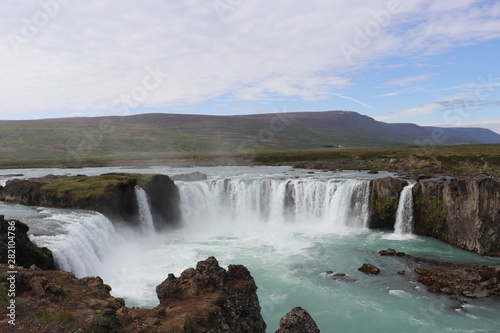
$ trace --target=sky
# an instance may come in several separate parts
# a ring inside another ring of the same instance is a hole
[[[155,112],[224,115],[278,112],[345,110],[358,112],[384,122],[398,123],[409,122],[421,125],[484,127],[500,133],[500,2],[465,0],[444,1],[426,0],[276,0],[272,1],[254,0],[5,0],[0,2],[0,81],[0,120],[136,114]]]

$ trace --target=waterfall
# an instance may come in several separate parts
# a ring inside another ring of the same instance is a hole
[[[289,224],[294,223],[298,224],[321,223],[337,227],[363,228],[367,226],[369,207],[369,181],[350,179],[294,178],[255,178],[236,177],[230,178],[209,180],[201,182],[178,182],[181,198],[181,209],[185,224],[195,223],[228,224],[247,224],[252,225],[256,223]]]
[[[412,189],[415,184],[413,183],[404,187],[401,192],[396,216],[395,229],[395,234],[411,234],[413,226],[413,202]]]
[[[67,212],[52,215],[43,219],[43,223],[53,226],[60,233],[45,235],[31,235],[30,237],[38,246],[47,247],[52,251],[55,261],[60,269],[73,272],[78,277],[96,275],[101,269],[103,259],[115,245],[116,237],[116,233],[111,221],[99,213],[79,211]]]
[[[135,193],[139,210],[140,223],[142,230],[146,233],[150,234],[154,233],[155,228],[154,227],[153,219],[147,194],[141,187],[135,185]]]
[[[269,225],[279,232],[284,227],[294,226],[301,232],[317,225],[331,233],[348,228],[358,229],[366,228],[368,217],[369,181],[356,179],[335,179],[304,177],[291,178],[279,177],[260,177],[237,176],[235,177],[193,182],[178,182],[181,199],[181,211],[184,221],[184,226],[189,232],[190,224],[198,230],[219,233],[226,230],[234,230],[239,233],[244,233],[247,226],[265,229],[264,225]],[[114,271],[111,267],[117,266],[116,261],[137,244],[137,231],[124,226],[113,226],[112,222],[100,213],[84,211],[48,209],[40,224],[47,228],[30,236],[37,245],[50,248],[58,265],[61,269],[73,272],[78,277],[97,275],[106,276],[112,279],[122,278],[119,271]],[[135,190],[139,212],[143,239],[155,238],[153,220],[146,192],[137,186]]]

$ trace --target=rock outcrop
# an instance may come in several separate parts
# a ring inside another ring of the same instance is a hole
[[[51,251],[47,248],[40,248],[33,243],[32,243],[27,234],[29,227],[25,224],[17,220],[5,220],[4,215],[0,215],[0,264],[4,264],[14,269],[16,268],[12,266],[19,266],[27,268],[34,265],[41,269],[50,270],[55,270],[56,266]]]
[[[194,307],[202,307],[193,316],[192,324],[193,328],[211,326],[222,327],[224,332],[243,332],[254,333],[265,332],[266,325],[261,315],[258,299],[256,292],[257,287],[248,270],[243,265],[229,265],[228,270],[221,268],[213,256],[204,261],[198,262],[196,269],[191,268],[187,269],[177,278],[172,274],[156,288],[160,304],[168,312],[171,308],[173,312],[181,304],[190,304]]]
[[[186,174],[181,174],[170,176],[170,178],[174,181],[194,181],[205,180],[207,179],[207,175],[196,171],[197,172],[194,172]]]
[[[304,309],[300,307],[295,307],[280,320],[280,328],[274,333],[319,333],[320,331],[312,317],[310,316],[309,312]]]
[[[39,178],[9,180],[4,187],[0,189],[0,200],[32,206],[38,206],[94,210],[103,214],[114,221],[122,221],[132,224],[137,224],[139,211],[134,187],[138,185],[144,189],[149,196],[155,228],[160,229],[177,224],[180,220],[179,197],[178,188],[168,176],[162,175],[110,173],[97,176],[86,176],[82,175],[70,177],[66,176],[55,176],[51,175]]]
[[[406,181],[398,178],[388,177],[372,180],[371,181],[370,208],[369,226],[373,229],[394,229],[396,217],[397,208],[401,191],[409,183]]]
[[[27,269],[18,269],[16,274],[10,274],[8,266],[0,266],[0,275],[9,277],[0,282],[0,296],[2,300],[14,299],[14,326],[9,321],[13,319],[6,316],[0,320],[0,331],[11,331],[15,326],[17,332],[25,333],[38,332],[129,332],[134,333],[187,332],[264,333],[266,326],[261,315],[260,308],[256,292],[257,287],[248,270],[243,265],[230,265],[227,271],[219,266],[215,258],[211,257],[206,260],[198,262],[196,269],[190,268],[185,270],[178,279],[171,274],[156,289],[161,304],[152,309],[127,308],[123,299],[110,296],[111,288],[98,277],[89,277],[78,279],[72,274],[64,271],[46,271]],[[300,312],[299,324],[311,327],[311,321]],[[11,284],[15,285],[15,297],[6,295]]]
[[[372,264],[364,263],[359,269],[358,267],[358,271],[362,272],[366,274],[370,274],[377,275],[380,273],[380,269]]]
[[[500,297],[500,266],[492,267],[484,266],[475,266],[469,267],[456,264],[452,264],[444,267],[429,269],[417,268],[413,271],[419,275],[417,281],[427,286],[427,290],[431,292],[452,295],[463,296],[471,298],[485,297],[495,295]]]
[[[414,207],[414,232],[419,235],[430,236],[465,249],[487,255],[500,255],[500,182],[486,177],[478,177],[465,180],[421,180],[413,187]]]
[[[413,229],[415,234],[433,237],[453,245],[482,254],[496,256],[500,255],[500,182],[485,176],[478,177],[461,180],[446,178],[432,179],[420,178],[412,190],[414,206]],[[369,227],[373,229],[381,228],[386,229],[393,229],[395,222],[398,203],[402,189],[408,184],[405,180],[388,177],[371,181],[370,208]]]
[[[128,319],[132,324],[135,320],[130,314],[124,315],[124,301],[119,298],[115,298],[110,295],[111,288],[98,277],[78,279],[72,274],[64,271],[44,271],[28,269],[16,269],[17,273],[8,273],[9,269],[4,266],[0,266],[0,274],[8,277],[0,282],[0,291],[2,300],[7,300],[13,311],[9,310],[10,316],[4,316],[0,321],[0,332],[19,332],[23,333],[34,332],[123,332],[124,324]],[[11,290],[15,294],[10,294]],[[139,318],[138,322],[143,322]]]
[[[157,229],[162,229],[168,226],[174,226],[179,224],[181,218],[180,207],[180,197],[178,188],[168,176],[162,175],[154,175],[150,178],[146,178],[138,179],[137,184],[142,187],[148,196],[154,224]]]
[[[398,252],[393,249],[379,251],[380,256],[393,256],[407,262],[416,274],[416,280],[428,287],[427,290],[434,293],[438,293],[460,297],[474,298],[492,296],[500,296],[500,266],[474,265],[464,265],[419,257],[407,254],[403,252]],[[405,275],[398,271],[397,273],[401,275]]]

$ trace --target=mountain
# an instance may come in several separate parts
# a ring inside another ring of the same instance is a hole
[[[376,147],[389,146],[500,143],[500,135],[487,129],[475,128],[448,128],[424,127],[413,124],[391,124],[377,121],[372,118],[350,111],[328,111],[222,116],[175,114],[145,114],[126,116],[64,118],[36,120],[0,121],[0,159],[39,158],[64,158],[71,154],[82,157],[93,156],[135,156],[145,153],[198,153],[221,152],[247,152],[277,150],[310,149],[326,148],[339,146],[350,147]]]

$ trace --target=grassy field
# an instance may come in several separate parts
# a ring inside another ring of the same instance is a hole
[[[491,173],[491,169],[500,170],[500,144],[487,144],[483,145],[463,145],[420,147],[362,148],[330,148],[311,150],[295,150],[252,152],[232,154],[228,153],[213,154],[191,153],[146,153],[130,155],[91,156],[75,159],[54,158],[50,159],[30,159],[27,155],[13,160],[0,160],[0,168],[6,169],[27,168],[47,168],[51,167],[66,168],[109,166],[139,166],[162,165],[180,166],[193,165],[203,166],[224,165],[296,165],[308,167],[331,169],[360,169],[404,171],[404,172],[458,175],[472,175],[478,173],[481,166],[486,173]]]
[[[309,152],[305,158],[333,150],[326,147],[403,147],[411,145],[500,143],[500,135],[485,129],[443,128],[434,133],[436,129],[409,124],[387,124],[354,112],[333,111],[329,112],[307,112],[264,114],[241,116],[217,116],[161,114],[145,114],[132,116],[112,117],[68,118],[13,121],[0,121],[0,162],[14,165],[18,162],[25,165],[31,160],[43,160],[47,163],[73,165],[131,159],[167,159],[188,157],[203,158],[208,153],[226,156],[228,151],[235,155],[250,155],[254,152],[271,152],[287,158],[299,158],[281,151],[300,150]]]

